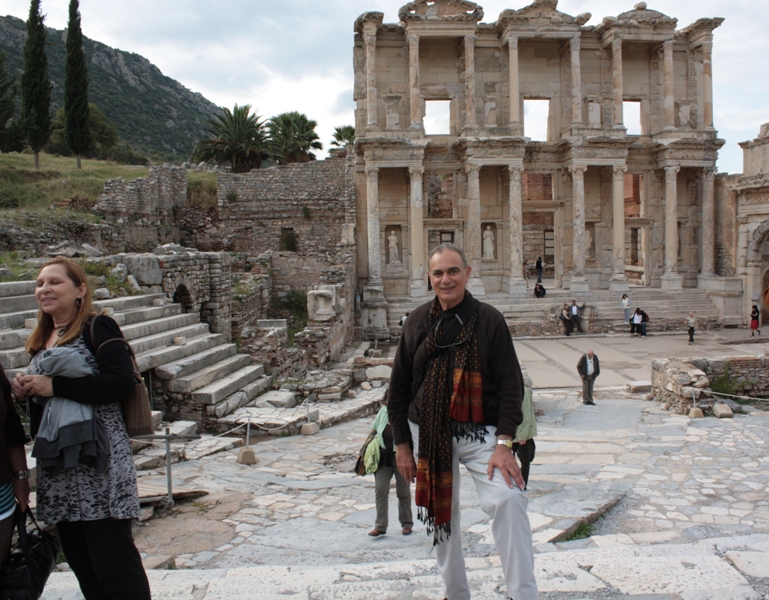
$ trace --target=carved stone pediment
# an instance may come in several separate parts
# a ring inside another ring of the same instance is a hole
[[[535,0],[532,4],[520,9],[507,9],[502,12],[497,22],[498,28],[503,28],[511,23],[521,26],[544,26],[575,25],[579,28],[592,18],[590,13],[583,13],[575,17],[557,10],[558,0]]]
[[[661,25],[667,25],[675,27],[678,21],[674,18],[668,16],[656,10],[648,9],[646,2],[641,2],[636,4],[634,9],[620,14],[617,18],[617,25],[621,26],[626,25],[631,26],[636,25],[649,24],[658,26]]]
[[[482,7],[472,2],[465,0],[414,0],[400,8],[398,15],[401,21],[441,21],[478,23],[484,16]]]

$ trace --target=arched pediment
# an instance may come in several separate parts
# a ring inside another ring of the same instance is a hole
[[[483,8],[472,2],[465,0],[415,0],[401,7],[398,14],[401,21],[424,21],[429,20],[458,22],[480,22],[484,15]]]
[[[557,10],[558,0],[535,0],[533,3],[520,9],[507,9],[502,12],[497,22],[498,25],[513,22],[531,25],[544,25],[549,26],[563,24],[583,26],[591,17],[591,13],[583,13],[575,17]]]
[[[674,28],[677,23],[677,19],[668,16],[656,10],[648,9],[646,2],[641,2],[636,4],[633,10],[622,13],[617,17],[617,25],[621,26],[626,25],[640,25],[644,24],[665,25],[672,25]]]

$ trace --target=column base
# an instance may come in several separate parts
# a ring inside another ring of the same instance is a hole
[[[609,287],[611,291],[625,292],[629,291],[629,285],[627,279],[625,275],[613,275],[610,280]]]
[[[713,283],[719,279],[713,272],[706,273],[704,272],[698,275],[698,288],[707,290],[714,288]]]
[[[361,323],[364,334],[368,339],[390,339],[390,334],[387,322],[387,304],[382,285],[368,285],[363,287],[363,297],[361,305]]]
[[[661,276],[661,289],[669,291],[680,291],[683,287],[682,283],[683,279],[681,275],[677,273],[668,273]]]
[[[527,288],[527,283],[525,279],[521,277],[511,277],[509,284],[509,294],[524,294],[528,291]]]
[[[581,292],[585,292],[589,291],[589,283],[586,277],[583,276],[579,277],[575,277],[573,276],[569,283],[569,289],[572,291]]]
[[[486,295],[485,290],[484,284],[482,279],[478,277],[470,279],[467,286],[467,290],[474,296],[478,297]]]
[[[427,296],[427,283],[420,279],[415,280],[410,280],[410,298],[421,298]]]

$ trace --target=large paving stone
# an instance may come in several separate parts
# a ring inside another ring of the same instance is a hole
[[[296,393],[294,392],[282,390],[272,390],[258,397],[255,403],[255,406],[261,408],[293,408],[296,404]]]

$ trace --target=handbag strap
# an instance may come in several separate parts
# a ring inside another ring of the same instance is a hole
[[[31,510],[28,505],[25,511],[22,511],[19,505],[17,503],[14,514],[15,525],[17,529],[19,543],[26,561],[29,562],[29,556],[30,552],[29,545],[29,540],[26,528],[26,521],[29,516],[38,532],[43,533]]]
[[[111,338],[102,342],[97,348],[95,342],[95,332],[94,334],[95,323],[99,315],[95,315],[91,321],[90,328],[91,344],[95,347],[94,356],[97,356],[99,351],[108,344],[114,342],[118,342],[124,344],[128,350],[129,354],[131,358],[134,371],[134,376],[137,382],[143,382],[143,378],[139,369],[135,354],[133,349],[129,342],[123,338],[119,337]]]

